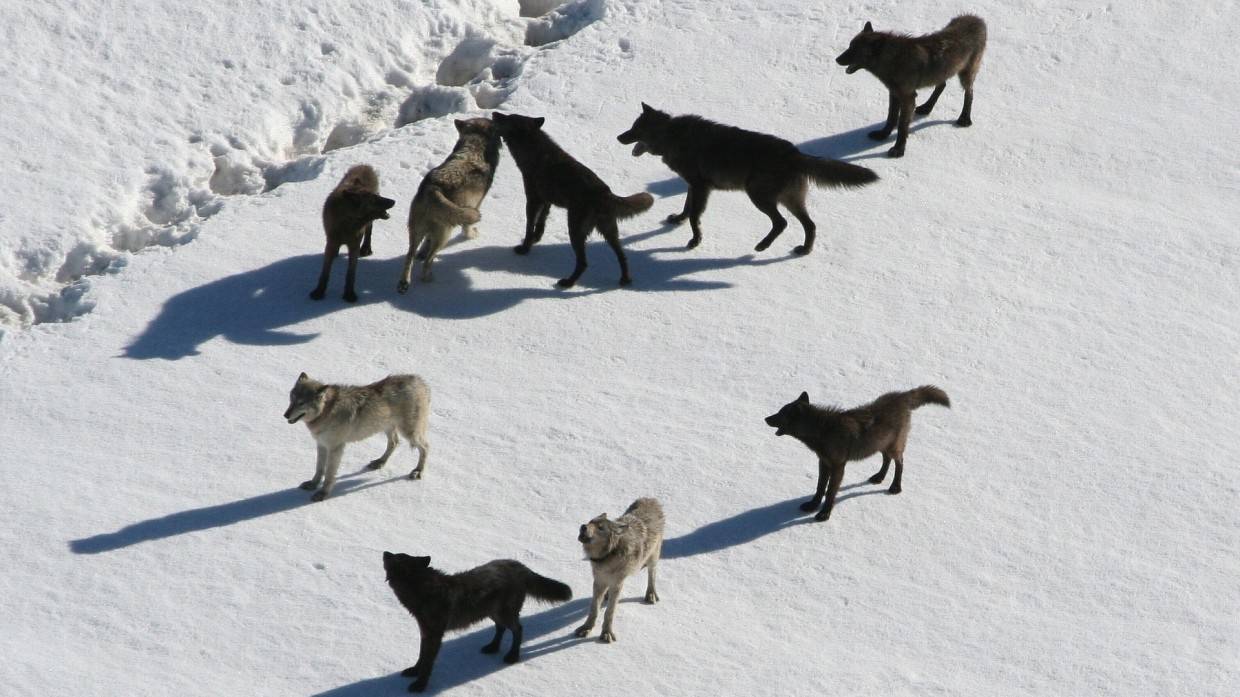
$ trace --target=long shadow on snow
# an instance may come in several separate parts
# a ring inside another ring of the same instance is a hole
[[[77,554],[96,554],[108,552],[138,544],[234,524],[290,510],[311,503],[311,492],[294,487],[223,504],[184,511],[131,524],[115,532],[100,534],[68,542],[70,550]],[[362,470],[339,478],[332,494],[333,498],[401,479],[406,479],[405,475],[364,483],[355,477],[371,470]]]
[[[879,129],[883,124],[877,123],[872,125],[836,134],[802,142],[797,146],[800,150],[810,155],[846,161],[856,161],[887,157],[887,151],[895,142],[895,133],[885,141],[876,141],[869,138],[867,133]],[[954,123],[950,120],[931,120],[917,122],[910,126],[910,135],[925,128],[933,126]],[[878,149],[875,153],[866,153],[873,149]]]
[[[488,623],[483,628],[444,642],[434,666],[427,692],[432,694],[458,687],[508,667],[501,659],[499,654],[490,655],[480,654],[480,648],[493,638],[494,627]],[[598,640],[594,638],[578,638],[562,631],[584,619],[589,601],[588,597],[579,599],[521,618],[525,638],[521,652],[522,663],[583,643]],[[314,697],[370,697],[405,694],[412,679],[395,672],[385,676],[363,680],[316,694]],[[410,666],[416,661],[418,648],[415,625],[410,617],[410,630],[407,641],[402,644],[408,650],[407,662]],[[511,635],[507,635],[502,649],[507,650]],[[559,635],[537,641],[553,632]]]
[[[417,280],[420,264],[414,270],[414,285],[406,296],[394,292],[403,264],[403,255],[386,259],[361,259],[357,276],[358,305],[386,302],[421,315],[446,319],[474,319],[498,313],[530,300],[565,300],[600,292],[617,290],[618,270],[612,251],[597,237],[588,245],[589,268],[573,290],[555,288],[554,281],[572,270],[573,256],[569,243],[538,244],[526,257],[515,255],[510,246],[450,246],[435,264],[435,282],[426,285]],[[312,341],[318,334],[300,334],[281,329],[332,312],[353,308],[339,297],[343,287],[344,263],[336,264],[327,298],[316,302],[307,297],[320,269],[322,254],[306,254],[278,261],[263,267],[222,278],[183,292],[169,299],[139,337],[123,350],[122,356],[134,359],[160,358],[174,360],[198,354],[200,346],[218,336],[242,345],[284,346]],[[637,250],[625,244],[634,284],[627,288],[636,291],[699,291],[730,287],[730,283],[683,278],[695,273],[748,265],[755,266],[778,262],[792,256],[757,258],[750,254],[727,259],[682,255],[671,258],[655,256],[660,250]],[[475,288],[465,270],[500,271],[545,278],[549,283],[542,287]],[[666,226],[625,238],[627,243],[640,241],[672,229]]]
[[[674,559],[716,552],[732,547],[752,542],[764,536],[792,526],[814,522],[811,512],[802,512],[798,506],[809,498],[801,496],[744,512],[700,527],[692,532],[676,538],[666,539],[663,544],[661,559]],[[835,502],[837,506],[847,500],[855,497],[884,493],[885,489],[848,493],[844,492],[866,485],[866,480],[841,487]]]

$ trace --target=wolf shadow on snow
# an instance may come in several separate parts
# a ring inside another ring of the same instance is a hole
[[[430,283],[415,283],[406,296],[398,294],[395,288],[403,266],[403,255],[382,259],[367,258],[360,261],[357,283],[359,301],[351,305],[331,296],[319,302],[306,298],[321,263],[322,253],[310,253],[279,260],[266,266],[221,278],[175,295],[164,303],[158,314],[122,353],[123,358],[176,360],[198,354],[201,346],[218,336],[241,345],[282,346],[301,344],[314,340],[318,334],[294,332],[284,328],[337,311],[381,301],[422,316],[446,319],[477,319],[508,310],[525,301],[545,299],[567,300],[580,296],[619,289],[614,280],[615,261],[593,249],[594,262],[578,284],[578,290],[558,290],[553,284],[489,289],[473,287],[466,270],[500,271],[555,280],[573,254],[567,241],[541,244],[525,257],[514,255],[506,237],[502,245],[451,244],[436,267],[436,279]],[[693,274],[746,265],[755,266],[778,262],[791,257],[756,258],[752,255],[712,258],[684,255],[669,258],[655,255],[661,250],[638,249],[627,246],[672,229],[666,226],[624,238],[635,281],[626,291],[653,292],[714,290],[731,286],[727,282],[684,278]],[[590,246],[605,247],[601,238],[591,238]]]

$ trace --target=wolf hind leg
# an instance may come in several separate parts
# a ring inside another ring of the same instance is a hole
[[[359,254],[362,257],[367,257],[373,255],[372,244],[372,231],[373,223],[367,223],[364,229],[363,239]]]
[[[754,247],[755,251],[765,251],[784,230],[787,226],[787,221],[779,211],[776,197],[773,192],[750,185],[746,188],[746,192],[755,206],[770,218],[772,225],[771,231]]]
[[[959,79],[964,91],[964,101],[960,115],[955,123],[956,127],[968,127],[972,125],[971,112],[973,97],[973,84],[980,65],[980,56],[975,56],[958,75]]]
[[[946,82],[940,82],[935,88],[931,95],[926,102],[919,106],[915,110],[915,114],[922,116],[930,114],[935,106],[939,98],[943,92],[946,86]]]
[[[499,649],[505,629],[505,626],[497,619],[493,618],[495,622],[495,633],[493,639],[487,644],[480,649],[481,653],[488,654],[497,653]]]
[[[573,272],[568,277],[557,280],[557,285],[563,288],[569,288],[575,285],[587,267],[586,248],[586,239],[593,226],[586,213],[580,210],[569,209],[568,214],[568,221],[570,242],[575,258],[575,264]]]
[[[505,620],[508,628],[512,635],[512,640],[510,648],[503,658],[504,662],[510,664],[514,664],[520,660],[520,650],[523,637],[523,627],[519,620],[519,610],[513,610]]]
[[[387,444],[384,453],[378,458],[367,464],[368,469],[375,470],[382,468],[395,450],[399,442],[396,428],[392,428],[386,432],[387,438]]]
[[[398,292],[403,294],[408,291],[411,284],[412,268],[416,259],[422,259],[428,241],[424,224],[411,220],[408,225],[409,247],[405,258],[401,276],[397,286]]]
[[[786,190],[781,202],[798,221],[804,229],[804,243],[794,248],[793,253],[800,255],[806,255],[812,251],[816,238],[816,225],[809,215],[805,205],[805,200],[809,182],[803,179],[800,182]]]
[[[424,246],[426,253],[423,261],[420,279],[424,282],[429,282],[433,280],[432,266],[438,254],[442,250],[446,243],[449,230],[438,226],[427,235],[426,242]]]
[[[416,448],[419,453],[418,463],[408,476],[412,479],[421,479],[424,473],[429,451],[429,444],[427,438],[427,425],[429,410],[429,400],[421,400],[416,409],[416,413],[400,425],[401,432],[410,443],[411,448]]]
[[[656,604],[659,600],[656,588],[656,570],[662,543],[660,540],[659,548],[654,551],[647,564],[648,583],[644,598],[644,602],[648,604]]]
[[[621,273],[619,284],[625,286],[633,283],[630,275],[626,256],[620,241],[618,229],[615,219],[605,217],[599,222],[598,229],[617,258]]]

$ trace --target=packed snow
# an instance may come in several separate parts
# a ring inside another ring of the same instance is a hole
[[[12,1],[0,8],[7,47],[0,204],[0,431],[7,442],[0,538],[8,554],[0,582],[0,693],[18,695],[404,695],[419,630],[384,582],[382,550],[424,554],[449,573],[509,557],[574,588],[570,603],[526,605],[524,661],[513,666],[477,651],[493,633],[486,623],[447,638],[429,692],[466,695],[711,694],[1230,695],[1240,693],[1240,446],[1240,133],[1228,126],[1240,102],[1240,28],[1233,3],[1113,3],[830,3],[661,0],[496,0],[170,4]],[[561,209],[529,257],[512,254],[525,224],[521,175],[505,152],[475,240],[457,239],[437,261],[435,280],[397,295],[407,207],[422,176],[451,150],[454,119],[498,110],[547,117],[546,130],[622,195],[651,191],[655,208],[620,225],[635,284],[619,289],[614,257],[596,236],[578,288],[554,287],[572,263]],[[811,192],[819,243],[807,258],[790,254],[801,233],[796,223],[765,253],[751,251],[770,224],[742,192],[715,192],[703,218],[704,243],[686,252],[689,230],[659,222],[682,207],[686,185],[659,160],[616,143],[644,102],[786,137],[807,152],[871,166],[882,180],[861,190]],[[963,11],[983,16],[990,29],[970,129],[952,128],[962,91],[950,83],[934,114],[915,123],[903,160],[864,135],[885,117],[886,91],[870,74],[846,75],[833,59],[868,19],[877,29],[930,32]],[[335,495],[320,504],[296,486],[313,473],[315,448],[304,427],[280,418],[297,374],[361,385],[398,371],[421,374],[433,390],[426,478],[404,479],[417,457],[404,443],[383,471],[364,469],[383,450],[383,436],[348,446]],[[946,389],[953,407],[916,410],[900,496],[866,482],[879,458],[851,464],[831,520],[818,524],[797,509],[816,483],[814,455],[761,420],[806,389],[814,402],[850,406],[929,382]],[[616,644],[576,638],[592,583],[576,528],[602,511],[616,516],[639,495],[660,498],[668,521],[657,605],[643,605],[644,577],[630,579],[616,619]],[[375,227],[375,255],[359,263],[357,304],[342,302],[343,260],[323,301],[308,300],[322,256],[321,202],[350,165],[371,163],[397,208]]]

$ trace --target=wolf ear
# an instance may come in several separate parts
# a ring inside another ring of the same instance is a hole
[[[545,121],[545,117],[536,117],[531,120],[534,129],[536,130],[541,129]]]
[[[466,121],[459,119],[454,120],[454,124],[459,133],[463,133],[467,124],[466,125]]]
[[[809,398],[807,392],[803,391],[799,397],[798,396],[797,402],[802,403],[809,403]]]
[[[654,109],[644,102],[641,103],[643,113],[652,113],[657,110]]]
[[[385,561],[390,559],[394,557],[393,553],[389,551],[384,551],[383,554],[383,558]]]
[[[425,568],[429,567],[431,559],[428,555],[423,557],[414,557],[415,566],[421,568]]]
[[[305,372],[301,372],[298,379],[298,382],[303,382],[307,380],[308,380],[308,376]]]
[[[867,21],[862,29],[862,33],[869,33],[873,32],[873,28],[871,22]]]

